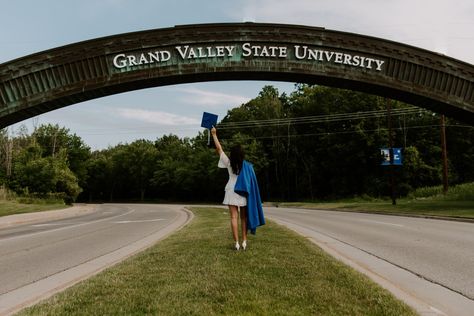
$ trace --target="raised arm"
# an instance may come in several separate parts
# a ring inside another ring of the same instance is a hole
[[[223,152],[222,147],[218,139],[217,135],[217,131],[215,127],[214,126],[211,130],[211,132],[215,145],[217,154],[219,155]]]

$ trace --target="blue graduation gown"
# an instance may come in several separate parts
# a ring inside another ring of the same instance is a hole
[[[259,189],[257,179],[252,164],[245,160],[243,162],[242,169],[239,174],[234,188],[235,192],[247,198],[247,229],[249,229],[252,234],[256,234],[256,229],[257,227],[265,224],[264,216],[263,211]]]

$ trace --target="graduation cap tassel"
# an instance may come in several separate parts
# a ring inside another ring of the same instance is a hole
[[[208,131],[208,141],[207,145],[210,146],[210,136],[211,132],[209,128]]]

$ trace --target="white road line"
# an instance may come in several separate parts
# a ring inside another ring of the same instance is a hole
[[[358,219],[358,221],[363,222],[368,222],[380,224],[393,226],[400,227],[405,227],[405,225],[400,224],[396,224],[384,222],[379,221],[371,220]]]
[[[282,212],[287,213],[293,213],[306,214],[310,213],[310,211],[300,210],[296,210],[282,209]]]
[[[35,224],[30,226],[35,227],[43,227],[54,226],[58,226],[71,225],[71,223],[47,223],[45,224]]]
[[[430,305],[429,304],[429,307],[436,315],[449,316],[440,310]]]
[[[105,221],[123,216],[127,215],[136,211],[132,208],[130,211],[110,218],[105,218],[98,220],[90,222],[85,222],[78,224],[70,226],[62,227],[50,230],[43,231],[17,236],[12,237],[3,239],[0,239],[0,243],[7,241],[11,241],[10,240],[23,238],[41,234],[53,232],[62,230],[81,226]]]
[[[161,221],[166,219],[151,219],[149,220],[129,220],[121,221],[111,222],[114,223],[118,224],[133,223],[137,223],[152,222]]]

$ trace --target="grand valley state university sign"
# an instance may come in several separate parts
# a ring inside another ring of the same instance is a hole
[[[188,45],[182,46],[176,46],[171,50],[162,50],[137,54],[117,54],[113,59],[113,65],[118,69],[126,68],[128,70],[141,65],[146,65],[155,63],[159,65],[165,65],[172,59],[173,51],[176,56],[172,61],[176,63],[188,60],[216,58],[231,59],[237,54],[236,60],[242,60],[242,58],[271,58],[297,60],[307,60],[317,62],[335,63],[369,69],[375,69],[380,72],[384,63],[383,60],[340,52],[316,49],[306,46],[294,45],[293,47],[268,45],[255,45],[251,43],[245,43],[240,46],[236,45],[231,45],[201,46],[193,47]]]
[[[435,111],[474,125],[474,66],[430,51],[382,39],[313,27],[275,24],[241,23],[188,25],[116,35],[73,44],[38,53],[0,64],[0,128],[27,118],[68,105],[108,95],[150,87],[195,82],[225,80],[273,80],[326,85],[363,91],[399,100]]]

